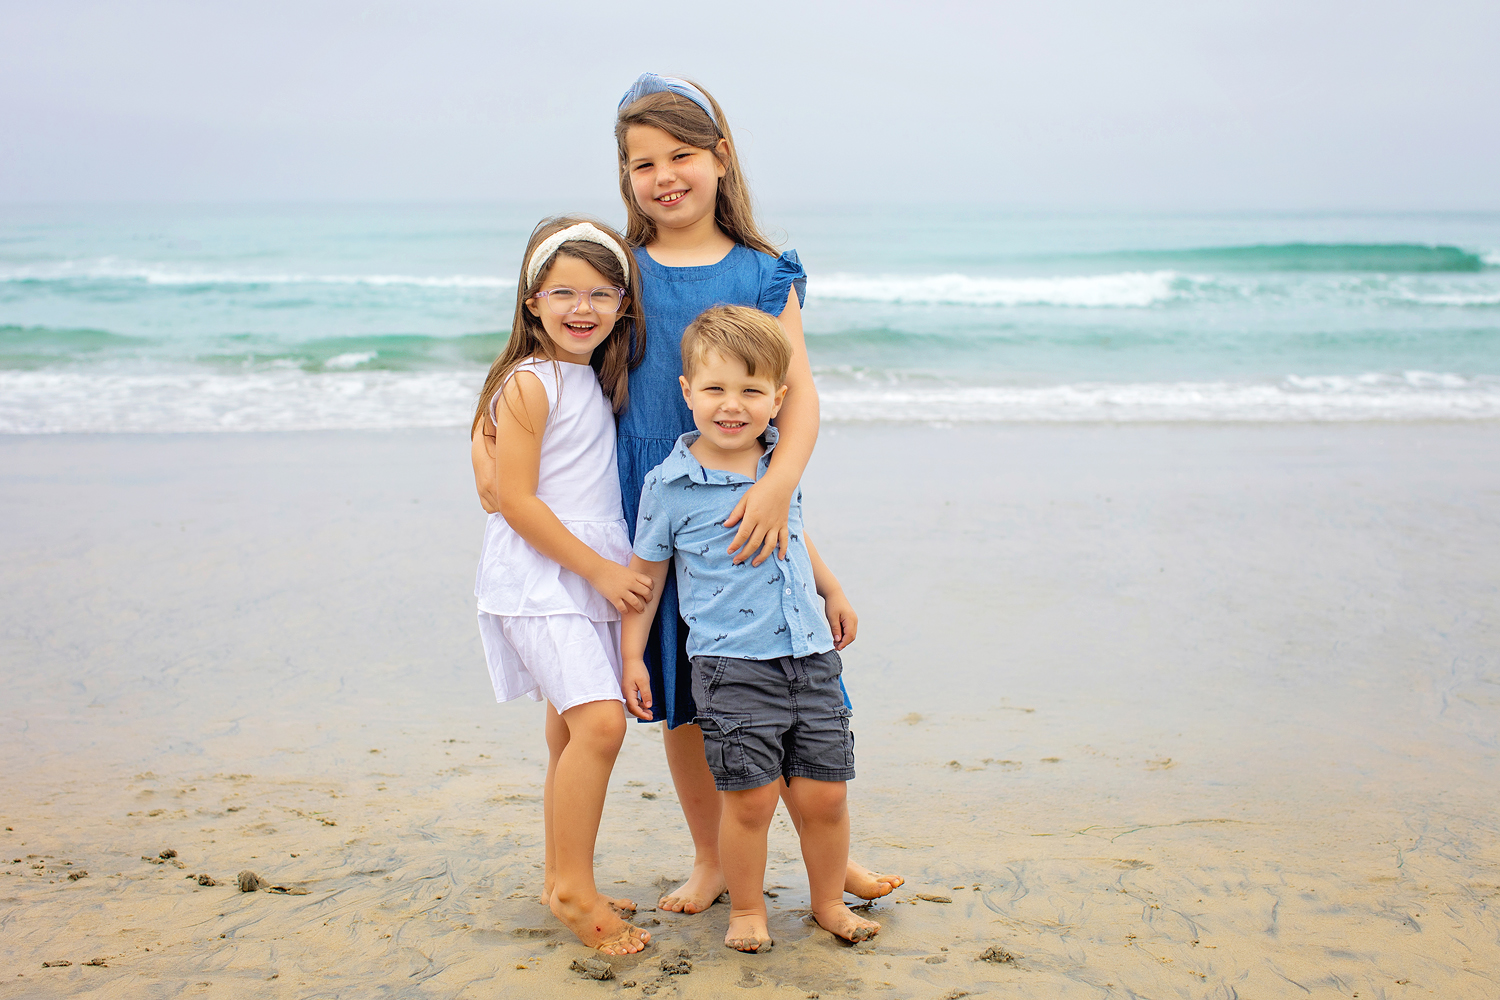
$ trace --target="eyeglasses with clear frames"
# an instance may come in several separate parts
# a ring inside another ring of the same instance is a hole
[[[585,291],[569,288],[555,288],[537,292],[535,297],[546,301],[554,315],[564,316],[583,308],[585,303],[594,311],[603,314],[615,314],[620,308],[627,290],[614,286],[601,286]]]

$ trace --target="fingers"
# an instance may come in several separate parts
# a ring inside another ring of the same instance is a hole
[[[858,617],[851,612],[845,618],[843,622],[843,644],[840,649],[846,647],[854,641],[857,635],[858,625]]]
[[[752,566],[758,566],[766,560],[767,553],[761,550],[768,531],[766,527],[757,527],[746,543],[733,560],[735,564],[741,563],[752,556],[757,555]],[[730,552],[734,552],[735,548],[731,547]]]
[[[637,613],[643,613],[646,606],[646,601],[639,595],[632,591],[627,591],[623,596],[624,603],[628,605],[630,609]],[[620,607],[621,614],[626,613],[626,607]]]
[[[789,526],[783,526],[778,530],[779,544],[779,551],[778,558],[785,560],[787,556],[787,552],[790,536]]]
[[[789,530],[784,526],[774,531],[769,531],[765,534],[760,551],[751,566],[758,567],[779,549],[779,558],[785,559]],[[754,547],[753,542],[750,548]]]
[[[724,524],[725,527],[732,527],[739,523],[746,510],[749,494],[742,496],[734,508],[730,516],[725,519]],[[736,536],[736,545],[741,540]],[[729,550],[733,552],[733,547]]]
[[[652,702],[649,683],[642,684],[639,680],[626,679],[624,692],[627,710],[636,717],[645,721],[651,721],[652,715],[650,710]]]

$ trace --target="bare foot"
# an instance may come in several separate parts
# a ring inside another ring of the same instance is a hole
[[[732,915],[725,938],[725,945],[737,951],[748,953],[764,953],[770,951],[774,944],[769,932],[765,913],[750,913],[739,915]]]
[[[560,920],[587,946],[607,955],[622,955],[635,953],[644,949],[650,940],[649,932],[624,922],[610,906],[610,901],[602,895],[596,895],[591,905],[565,905],[554,895],[550,906],[554,915]]]
[[[727,889],[722,871],[718,866],[705,863],[696,863],[689,878],[683,885],[659,899],[658,908],[668,911],[694,914],[702,912],[714,904]]]
[[[904,878],[897,875],[876,874],[851,859],[847,865],[844,891],[865,900],[872,900],[885,896],[904,883]]]
[[[850,910],[848,906],[841,902],[835,905],[820,910],[815,907],[813,914],[818,924],[831,933],[852,943],[857,943],[874,937],[880,929],[880,924],[860,917]]]
[[[632,915],[637,912],[637,905],[634,901],[627,898],[614,898],[604,897],[611,909],[621,916]],[[545,888],[543,894],[539,899],[539,903],[550,908],[552,899],[553,888]]]

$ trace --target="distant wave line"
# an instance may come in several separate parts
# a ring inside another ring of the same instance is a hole
[[[1081,255],[1085,259],[1171,263],[1193,269],[1207,268],[1220,271],[1294,271],[1403,273],[1474,272],[1490,267],[1500,267],[1500,254],[1492,250],[1472,250],[1450,245],[1404,243],[1372,244],[1355,243],[1341,244],[1296,242],[1292,243],[1157,250],[1129,250]]]
[[[1288,376],[1277,382],[1080,383],[1026,386],[970,386],[873,380],[863,384],[826,376],[819,377],[823,418],[833,422],[973,423],[998,422],[1246,422],[1449,421],[1500,420],[1500,377],[1412,371],[1398,374]],[[380,371],[307,372],[277,371],[233,375],[193,373],[137,374],[0,371],[0,433],[183,432],[229,432],[462,427],[468,424],[483,373],[470,371],[403,373]]]
[[[985,306],[1047,305],[1077,307],[1148,307],[1177,297],[1184,277],[1173,270],[1084,276],[1042,277],[975,277],[957,273],[922,277],[838,274],[808,279],[809,298],[901,304],[931,304]]]
[[[0,272],[0,281],[11,283],[52,283],[84,280],[129,281],[161,286],[268,285],[341,285],[387,287],[514,289],[514,280],[494,276],[474,275],[419,276],[398,274],[324,275],[293,273],[243,273],[228,271],[202,271],[158,267],[98,265],[83,267],[62,265],[43,268],[27,267]]]

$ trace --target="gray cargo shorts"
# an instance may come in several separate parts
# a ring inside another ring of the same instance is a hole
[[[708,765],[720,791],[748,790],[774,782],[778,778],[803,777],[823,781],[846,781],[854,779],[854,739],[840,681],[842,662],[836,650],[800,658],[786,657],[770,660],[753,660],[730,657],[692,657],[692,692],[697,706],[696,722],[703,734]]]

